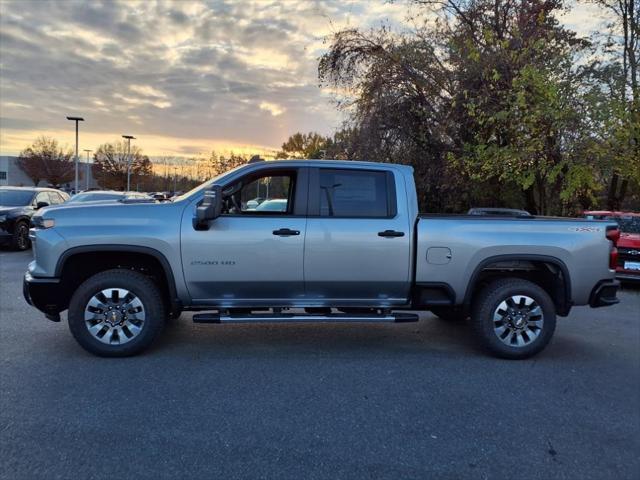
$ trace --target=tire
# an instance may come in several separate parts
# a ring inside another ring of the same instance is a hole
[[[29,225],[25,220],[21,220],[15,223],[14,230],[12,241],[12,248],[15,250],[22,251],[26,250],[30,247],[29,232]]]
[[[77,342],[86,350],[98,356],[111,357],[122,357],[138,354],[151,345],[162,329],[167,319],[166,309],[158,287],[149,277],[131,270],[116,269],[101,272],[89,278],[80,285],[71,298],[68,313],[68,321],[70,330]]]
[[[454,307],[431,307],[430,310],[438,319],[443,320],[447,322],[464,322],[469,317],[461,309]]]
[[[506,278],[493,281],[481,290],[475,298],[472,307],[472,326],[482,346],[495,356],[510,359],[526,359],[542,351],[552,338],[556,325],[556,314],[554,304],[547,292],[535,283],[519,278]]]

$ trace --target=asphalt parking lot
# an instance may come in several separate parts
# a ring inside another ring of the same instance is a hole
[[[568,319],[560,319],[554,342],[533,360],[514,362],[491,358],[476,349],[469,329],[437,320],[426,312],[418,324],[360,325],[194,325],[187,314],[168,326],[162,339],[145,355],[124,359],[103,359],[91,356],[74,343],[64,320],[59,324],[48,321],[23,301],[20,280],[32,253],[0,250],[0,353],[2,364],[0,382],[0,477],[4,479],[221,478],[312,478],[397,479],[401,478],[556,479],[632,479],[640,476],[640,290],[624,289],[621,305],[602,309],[576,308]]]

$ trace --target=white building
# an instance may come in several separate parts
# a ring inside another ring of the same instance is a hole
[[[22,170],[17,163],[18,156],[0,156],[0,186],[6,185],[13,186],[34,186],[32,181]],[[99,187],[93,177],[91,170],[91,164],[80,160],[79,165],[79,189],[83,190],[87,188],[87,173],[89,178],[88,187],[91,188]],[[60,186],[68,191],[74,188],[74,180]],[[38,185],[43,187],[49,186],[45,180],[41,180]]]

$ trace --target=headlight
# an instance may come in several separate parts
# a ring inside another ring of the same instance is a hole
[[[7,215],[0,215],[0,223],[4,222],[7,218]]]
[[[33,216],[32,219],[32,224],[34,228],[39,229],[46,229],[54,227],[55,223],[56,222],[52,219],[45,219],[41,216]]]

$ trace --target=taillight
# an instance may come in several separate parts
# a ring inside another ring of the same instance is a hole
[[[606,231],[606,238],[612,242],[612,247],[610,251],[610,255],[609,268],[615,270],[617,266],[618,262],[618,257],[617,242],[620,237],[620,230],[615,227],[609,227]]]
[[[614,227],[609,227],[606,232],[606,238],[613,242],[615,247],[617,244],[618,239],[619,241],[620,235],[620,231],[618,228]]]

